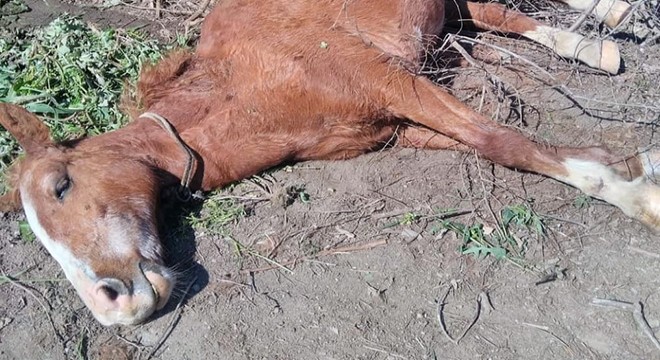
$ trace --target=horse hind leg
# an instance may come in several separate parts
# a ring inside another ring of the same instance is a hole
[[[476,3],[464,0],[447,1],[448,22],[463,21],[468,21],[478,28],[497,32],[518,34],[543,45],[551,49],[560,56],[579,60],[591,67],[603,70],[615,74],[619,72],[621,64],[619,49],[616,43],[606,40],[590,39],[578,34],[548,26],[517,11],[508,9],[503,5],[496,3]]]
[[[403,147],[409,147],[421,149],[438,150],[451,150],[467,152],[471,150],[471,148],[450,137],[448,137],[433,130],[424,127],[406,124],[401,126],[397,131],[397,140],[396,144]]]
[[[428,79],[403,72],[388,75],[386,68],[380,76],[387,81],[382,87],[388,104],[388,111],[394,116],[407,119],[442,135],[433,145],[439,149],[450,145],[446,138],[453,139],[476,150],[480,155],[503,166],[542,174],[578,188],[588,195],[601,199],[618,207],[626,214],[641,221],[660,232],[660,187],[653,182],[659,180],[652,175],[660,169],[660,152],[623,159],[601,148],[569,148],[546,146],[535,143],[514,130],[500,125],[480,115],[435,85]],[[416,131],[412,138],[422,139],[430,133],[426,130]],[[423,142],[408,142],[412,146],[424,147]]]

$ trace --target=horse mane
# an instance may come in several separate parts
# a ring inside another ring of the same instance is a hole
[[[177,49],[169,53],[162,59],[154,63],[144,63],[137,84],[133,87],[127,84],[122,97],[120,106],[123,112],[127,114],[132,119],[169,94],[176,92],[172,87],[175,79],[180,77],[190,69],[192,65],[194,55],[190,50],[182,49]]]

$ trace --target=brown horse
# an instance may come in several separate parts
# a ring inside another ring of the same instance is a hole
[[[413,74],[423,55],[447,21],[470,20],[475,26],[505,33],[517,33],[550,47],[563,56],[573,58],[615,74],[619,68],[619,52],[613,42],[586,39],[579,35],[546,26],[498,4],[435,0],[269,0],[223,0],[206,20],[196,52],[176,52],[142,72],[138,85],[142,114],[136,111],[130,124],[118,131],[65,143],[52,143],[46,126],[22,108],[0,103],[0,123],[17,138],[27,155],[15,165],[10,180],[14,190],[5,196],[5,206],[22,206],[32,230],[58,262],[94,316],[104,325],[140,323],[168,302],[176,277],[163,263],[155,216],[161,189],[180,183],[194,190],[218,188],[287,161],[318,159],[347,159],[384,146],[394,137],[401,146],[462,150],[475,149],[482,156],[504,166],[547,175],[615,205],[625,213],[656,229],[660,227],[660,189],[647,179],[657,170],[655,155],[622,158],[600,148],[564,148],[539,145],[473,111],[426,78]],[[628,10],[628,4],[614,0],[601,0],[594,13],[611,25],[617,25]],[[570,6],[588,8],[591,0],[566,0]]]

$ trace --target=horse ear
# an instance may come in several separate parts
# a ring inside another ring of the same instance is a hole
[[[16,105],[5,103],[0,103],[0,123],[7,131],[13,135],[24,150],[28,154],[36,152],[53,143],[51,139],[48,127],[38,118],[33,114],[21,107]]]

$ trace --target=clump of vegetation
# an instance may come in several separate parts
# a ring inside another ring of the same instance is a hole
[[[142,63],[155,61],[160,58],[166,47],[153,40],[147,40],[145,36],[133,30],[110,29],[100,30],[72,16],[63,16],[53,21],[46,27],[32,31],[19,30],[11,31],[0,29],[0,101],[19,104],[45,119],[55,140],[101,133],[121,127],[128,120],[119,110],[119,101],[126,83],[136,81]],[[19,153],[19,148],[14,139],[5,131],[0,130],[0,171],[4,170]]]
[[[199,214],[191,214],[186,219],[189,225],[196,229],[204,231],[211,235],[228,235],[228,231],[225,226],[232,223],[245,216],[246,212],[244,206],[236,201],[236,199],[227,196],[223,190],[219,190],[212,193],[207,197]]]
[[[0,0],[0,25],[5,26],[9,23],[3,18],[13,17],[19,14],[29,11],[29,8],[22,2],[18,0]]]
[[[525,233],[543,237],[546,233],[545,226],[541,218],[527,206],[523,205],[506,206],[500,213],[501,220],[495,229],[487,228],[481,223],[467,225],[453,221],[445,220],[436,225],[432,231],[436,232],[444,230],[454,232],[462,241],[459,251],[465,255],[472,255],[478,258],[492,256],[498,260],[507,260],[523,268],[523,259],[528,246]]]
[[[19,224],[19,233],[21,237],[25,243],[32,243],[36,240],[36,236],[32,231],[27,221],[20,221]]]

